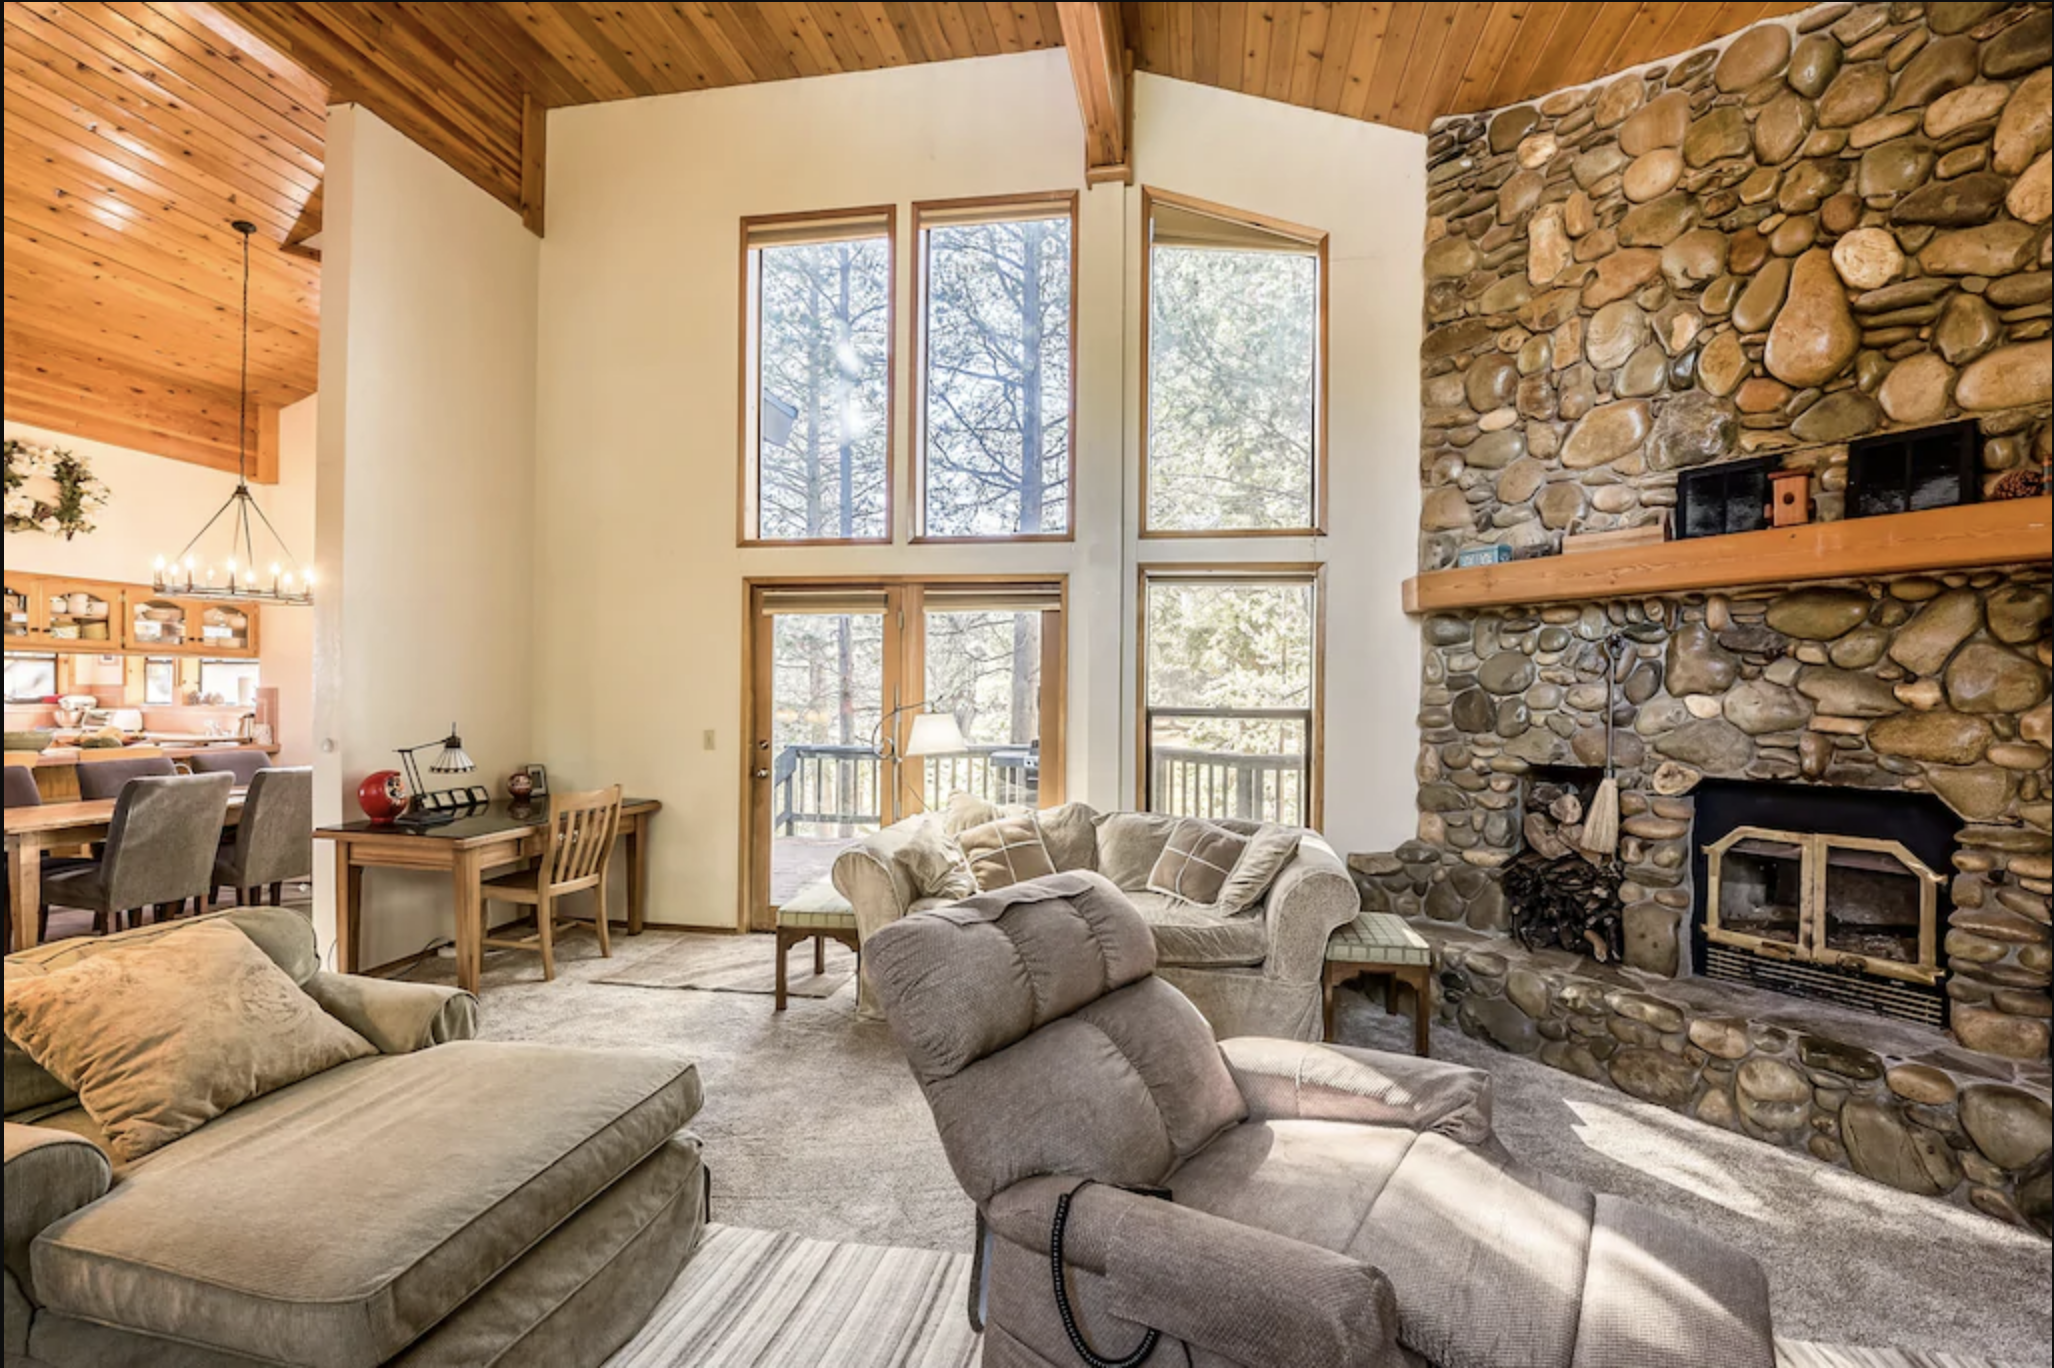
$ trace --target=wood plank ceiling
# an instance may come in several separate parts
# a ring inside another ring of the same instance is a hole
[[[543,230],[543,142],[547,108],[1064,46],[1065,25],[1094,39],[1079,79],[1092,123],[1094,177],[1124,174],[1124,84],[1110,55],[1123,40],[1139,69],[1418,131],[1443,114],[1492,108],[1690,49],[1766,16],[1803,8],[1793,3],[1123,3],[759,3],[500,3],[7,0],[5,11],[6,416],[225,469],[235,466],[240,251],[229,220],[256,221],[250,366],[253,397],[264,406],[285,405],[315,389],[319,298],[318,264],[296,246],[318,229],[326,105],[360,102]]]
[[[253,400],[268,407],[286,404],[314,390],[319,298],[316,263],[280,251],[320,195],[326,91],[292,65],[269,66],[236,48],[204,6],[170,3],[57,3],[11,0],[5,6],[5,411],[7,418],[224,469],[237,466],[241,290],[240,241],[229,222],[246,217],[258,225],[252,252],[250,374]]]
[[[1137,69],[1420,132],[1444,115],[1499,108],[1689,50],[1765,18],[1808,8],[1801,3],[1543,3],[1538,0],[1500,0],[1496,3],[1197,3],[1124,3],[1121,8]]]

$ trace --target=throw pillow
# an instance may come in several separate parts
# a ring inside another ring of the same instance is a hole
[[[1055,873],[1056,868],[1032,814],[1004,818],[965,830],[958,838],[980,890],[989,891]]]
[[[968,829],[995,821],[1002,815],[998,807],[989,801],[966,792],[958,791],[950,794],[942,814],[942,828],[945,835],[956,837]]]
[[[1248,844],[1247,838],[1200,819],[1183,819],[1177,823],[1152,869],[1146,887],[1151,891],[1209,908],[1217,902],[1221,890]]]
[[[4,1031],[44,1069],[77,1093],[84,1108],[104,1130],[117,1157],[132,1162],[242,1103],[376,1051],[366,1040],[328,1015],[238,928],[224,921],[209,921],[89,959],[57,972],[5,982]]]
[[[1123,891],[1140,891],[1146,889],[1155,862],[1181,818],[1153,813],[1113,812],[1097,817],[1098,871]]]
[[[922,819],[894,857],[904,869],[918,897],[959,901],[976,893],[978,886],[961,846],[942,832],[939,822]]]
[[[1094,870],[1099,866],[1095,811],[1083,802],[1072,802],[1039,812],[1036,817],[1044,842],[1057,869],[1061,871]]]
[[[1302,833],[1294,828],[1265,824],[1248,839],[1246,848],[1223,884],[1215,904],[1215,910],[1223,915],[1237,915],[1256,907],[1283,868],[1297,852]]]

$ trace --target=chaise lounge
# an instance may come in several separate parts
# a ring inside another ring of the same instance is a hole
[[[1150,1329],[1161,1333],[1158,1361],[1241,1368],[1505,1368],[1770,1368],[1775,1363],[1766,1279],[1754,1259],[1638,1205],[1593,1192],[1515,1161],[1491,1134],[1488,1076],[1446,1063],[1297,1041],[1245,1038],[1216,1043],[1192,1004],[1158,975],[1146,920],[1100,875],[1073,872],[916,914],[878,932],[867,949],[881,1001],[933,1112],[954,1173],[980,1212],[979,1268],[972,1315],[983,1319],[985,1368],[1064,1368],[1079,1361],[1075,1337],[1109,1360],[1130,1352]],[[1050,1277],[1052,1225],[1066,1205],[1064,1275],[1074,1316],[1060,1316]]]
[[[295,909],[244,909],[99,939],[62,941],[6,959],[7,979],[56,973],[75,963],[215,920],[238,928],[328,1014],[377,1050],[242,1104],[127,1164],[72,1094],[9,1039],[5,1055],[5,1351],[54,1368],[205,1368],[284,1363],[350,1368],[380,1365],[598,1365],[634,1333],[699,1245],[706,1191],[697,1138],[681,1130],[701,1104],[697,1066],[676,1054],[475,1042],[476,1000],[460,990],[322,972],[310,923]]]

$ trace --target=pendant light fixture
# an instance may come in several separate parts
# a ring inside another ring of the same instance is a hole
[[[298,606],[311,605],[314,574],[302,568],[255,499],[247,479],[249,415],[249,315],[250,239],[257,225],[242,219],[230,224],[243,238],[242,335],[238,437],[238,483],[231,495],[175,558],[157,557],[152,584],[157,593],[189,598],[252,601]],[[201,559],[194,550],[225,517],[229,524],[223,560]],[[261,524],[277,554],[260,557],[254,538],[254,527]]]

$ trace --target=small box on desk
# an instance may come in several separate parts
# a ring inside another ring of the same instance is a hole
[[[1457,567],[1461,568],[1508,563],[1513,559],[1512,549],[1504,543],[1466,548],[1460,551],[1457,558]]]

